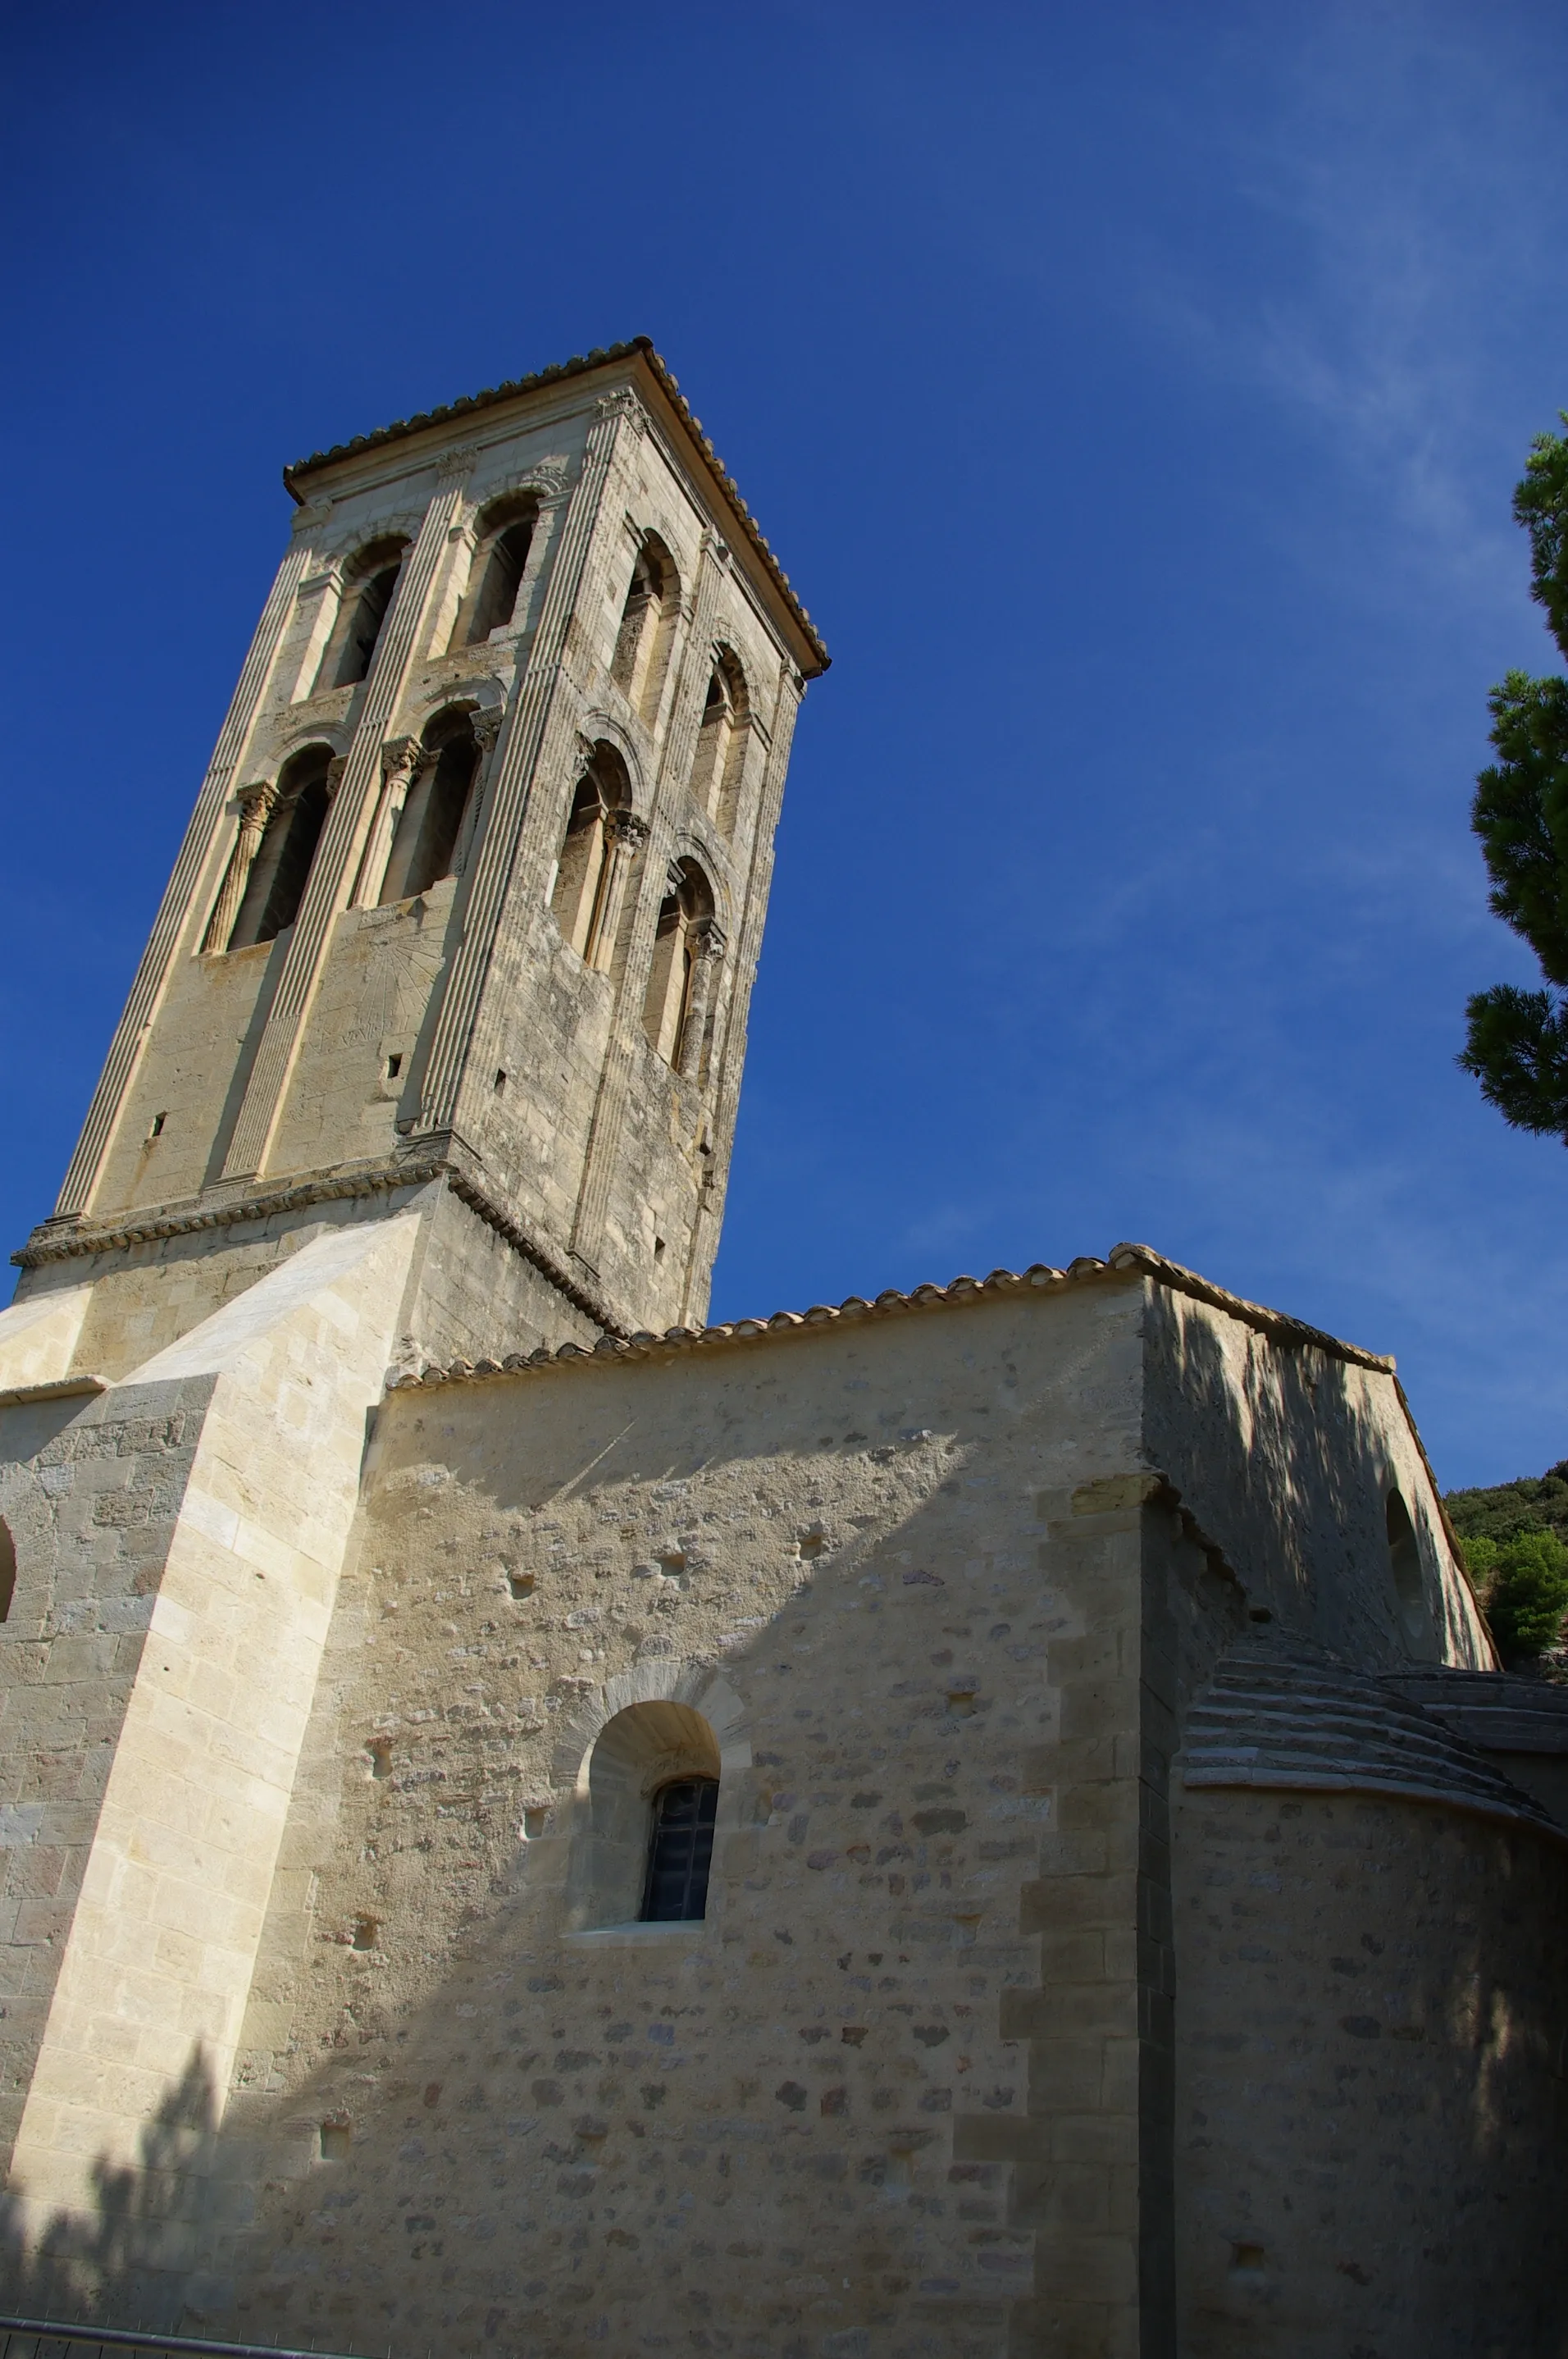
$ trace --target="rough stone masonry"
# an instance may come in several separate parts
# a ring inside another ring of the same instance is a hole
[[[1229,1295],[1145,1247],[712,1328],[704,1323],[794,711],[827,652],[665,366],[639,341],[382,431],[287,471],[298,516],[54,1214],[34,1233],[0,1337],[0,1989],[8,2303],[346,2352],[731,2353],[756,2359],[1427,2359],[1561,2353],[1566,1720],[1556,1693],[1499,1672],[1390,1363]],[[656,1897],[676,1796],[712,1831],[673,1911]]]

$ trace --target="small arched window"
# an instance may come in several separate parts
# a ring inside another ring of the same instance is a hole
[[[412,897],[455,873],[460,856],[479,763],[479,746],[470,715],[464,712],[440,715],[425,732],[426,756],[416,773],[398,820],[380,897],[384,904]]]
[[[683,1777],[664,1785],[653,1797],[653,1820],[641,1919],[644,1921],[697,1921],[704,1919],[713,1846],[719,1785],[714,1777]]]
[[[460,607],[451,643],[453,647],[481,644],[514,620],[518,594],[533,539],[536,513],[534,503],[512,503],[492,511],[482,519],[470,579],[469,590]]]
[[[340,618],[328,669],[332,687],[341,687],[362,681],[367,675],[395,591],[407,544],[395,538],[374,542],[360,553],[346,580]]]
[[[731,651],[721,648],[709,677],[692,771],[691,790],[697,804],[729,834],[733,829],[745,756],[749,702],[744,675]]]
[[[295,922],[330,801],[327,777],[334,757],[330,746],[319,745],[305,748],[291,759],[279,777],[276,796],[249,873],[227,948],[237,949],[271,940]]]
[[[582,1768],[578,1788],[583,1809],[568,1869],[568,1909],[574,1930],[623,1926],[637,1922],[691,1922],[704,1918],[722,1766],[714,1728],[699,1711],[672,1701],[654,1701],[624,1708],[604,1723]]]
[[[712,888],[696,862],[685,858],[672,869],[657,921],[653,960],[644,1001],[643,1026],[650,1043],[666,1062],[683,1072],[695,1070],[707,1011],[699,1003],[695,986],[698,961],[717,941]]]
[[[1386,1525],[1390,1571],[1398,1604],[1401,1631],[1411,1655],[1418,1659],[1433,1659],[1437,1650],[1417,1538],[1407,1507],[1398,1489],[1389,1495],[1386,1509]]]
[[[607,965],[612,944],[609,905],[612,875],[613,832],[616,816],[631,810],[631,783],[622,756],[611,744],[598,744],[575,791],[550,901],[563,937],[590,965]]]
[[[678,582],[674,562],[661,539],[652,532],[643,538],[636,557],[622,617],[611,673],[634,710],[650,724],[656,717],[665,682],[678,595]]]
[[[0,1519],[0,1625],[8,1620],[15,1593],[17,1568],[14,1538],[8,1525]]]

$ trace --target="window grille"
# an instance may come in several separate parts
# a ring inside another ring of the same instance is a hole
[[[705,1915],[719,1786],[712,1778],[684,1778],[664,1786],[654,1798],[654,1821],[642,1915],[643,1921],[699,1921]]]

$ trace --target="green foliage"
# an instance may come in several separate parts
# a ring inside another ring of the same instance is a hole
[[[1568,440],[1549,434],[1535,438],[1523,478],[1514,491],[1514,517],[1528,530],[1531,554],[1532,594],[1544,608],[1554,637],[1568,660]],[[1568,425],[1568,411],[1559,414]]]
[[[1547,988],[1534,991],[1506,984],[1475,995],[1468,1000],[1466,1046],[1457,1061],[1478,1080],[1483,1093],[1514,1126],[1568,1138],[1568,681],[1557,675],[1537,679],[1512,670],[1489,698],[1498,762],[1480,774],[1471,815],[1492,882],[1489,904],[1536,951]],[[1557,644],[1568,660],[1568,437],[1543,435],[1536,440],[1514,500],[1514,514],[1530,535],[1533,597],[1542,605]]]
[[[1522,1532],[1502,1543],[1479,1537],[1464,1543],[1467,1565],[1479,1582],[1487,1618],[1500,1654],[1507,1659],[1538,1657],[1557,1643],[1568,1604],[1568,1546],[1553,1532],[1541,1529]]]
[[[1563,1461],[1541,1477],[1521,1477],[1504,1484],[1450,1492],[1444,1500],[1451,1523],[1465,1546],[1468,1560],[1470,1539],[1483,1537],[1500,1544],[1522,1532],[1546,1528],[1568,1542],[1568,1461]]]

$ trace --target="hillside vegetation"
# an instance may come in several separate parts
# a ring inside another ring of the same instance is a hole
[[[1530,1660],[1554,1650],[1562,1644],[1564,1615],[1568,1611],[1568,1461],[1563,1461],[1539,1477],[1519,1477],[1506,1484],[1450,1492],[1444,1501],[1500,1654],[1506,1661]]]

